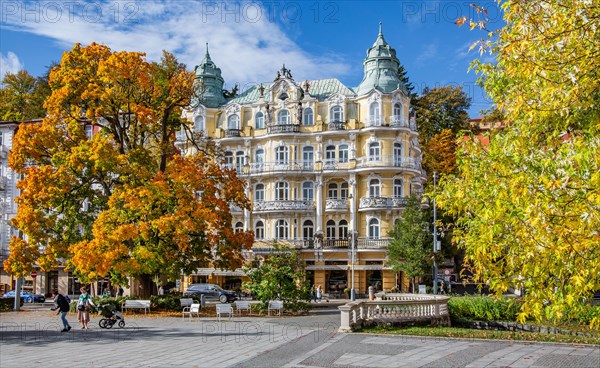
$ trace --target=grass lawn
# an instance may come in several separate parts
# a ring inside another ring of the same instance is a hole
[[[409,327],[403,328],[399,327],[373,326],[357,331],[358,332],[385,334],[391,334],[421,336],[444,337],[464,338],[513,340],[518,341],[553,342],[589,344],[600,345],[600,337],[588,337],[569,335],[551,334],[517,331],[503,331],[483,330],[449,327]]]

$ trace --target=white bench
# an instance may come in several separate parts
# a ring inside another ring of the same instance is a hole
[[[236,301],[235,304],[236,309],[239,315],[241,315],[241,312],[244,310],[248,311],[248,312],[251,316],[251,306],[249,302],[247,301]]]
[[[199,319],[200,303],[193,303],[189,306],[187,306],[183,308],[182,314],[182,318],[184,321],[186,313],[188,315],[189,315],[191,322],[192,316],[194,313]]]
[[[125,300],[125,301],[122,305],[122,310],[129,309],[144,309],[144,313],[146,314],[146,312],[150,310],[151,303],[150,300]]]
[[[280,316],[281,316],[283,309],[283,301],[276,300],[274,301],[269,301],[268,304],[268,315],[270,315],[272,310],[273,311],[275,312]]]
[[[216,304],[216,309],[217,321],[220,321],[221,315],[225,314],[229,314],[229,318],[230,320],[233,316],[234,311],[231,304]]]
[[[191,298],[181,298],[180,301],[181,307],[190,307],[192,304],[197,303],[199,304],[199,302]]]

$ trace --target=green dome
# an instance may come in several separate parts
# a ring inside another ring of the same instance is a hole
[[[367,56],[364,62],[364,75],[363,79],[356,90],[358,96],[368,94],[371,90],[376,89],[384,93],[390,93],[399,88],[403,88],[403,84],[400,80],[398,73],[400,62],[396,56],[396,52],[385,40],[382,31],[382,26],[380,22],[379,29],[379,33],[375,42],[371,48],[367,52]]]
[[[221,75],[221,71],[211,59],[208,50],[208,42],[206,45],[206,53],[200,65],[195,66],[196,80],[200,103],[207,107],[217,107],[225,103],[226,101],[223,95],[223,90],[224,80]]]

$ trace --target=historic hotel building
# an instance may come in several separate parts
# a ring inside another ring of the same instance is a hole
[[[418,142],[415,119],[406,90],[398,75],[399,61],[393,48],[385,40],[380,28],[379,33],[364,62],[364,76],[359,86],[351,88],[334,79],[295,81],[290,70],[283,66],[272,82],[257,85],[226,101],[222,93],[224,78],[208,52],[195,70],[201,91],[200,106],[185,114],[190,122],[189,130],[214,139],[224,153],[226,164],[232,166],[248,181],[247,194],[253,204],[250,212],[234,208],[233,228],[254,230],[255,243],[247,259],[256,261],[268,254],[274,241],[299,249],[314,284],[321,284],[326,292],[336,294],[351,286],[352,268],[356,293],[365,293],[369,285],[385,289],[402,286],[403,282],[386,265],[388,233],[401,215],[408,196],[421,194],[425,176],[421,166],[421,149]],[[201,268],[185,282],[216,282],[227,288],[238,288],[244,273],[238,270],[224,271]],[[182,130],[177,136],[177,146],[184,151],[191,149],[190,134]]]

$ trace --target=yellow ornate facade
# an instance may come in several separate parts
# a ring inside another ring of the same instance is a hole
[[[215,140],[224,155],[225,164],[233,167],[248,181],[247,194],[253,204],[250,211],[233,208],[233,228],[254,230],[255,242],[252,251],[247,253],[248,260],[256,260],[268,254],[274,242],[286,244],[299,250],[315,286],[321,283],[326,293],[337,294],[352,286],[352,268],[356,293],[365,294],[369,285],[385,289],[397,288],[400,279],[386,267],[388,235],[396,219],[400,217],[408,196],[421,194],[425,176],[421,166],[421,150],[418,143],[415,119],[407,92],[397,74],[399,63],[394,50],[386,42],[380,29],[376,42],[368,51],[364,64],[365,73],[362,83],[356,88],[346,87],[336,79],[296,81],[285,66],[277,72],[273,82],[257,85],[228,100],[221,97],[223,78],[207,52],[201,64],[196,67],[197,78],[203,89],[199,106],[186,114],[191,130]],[[239,272],[199,271],[190,282],[211,281],[232,289],[240,285],[227,279],[239,280]],[[178,146],[183,150],[188,149],[186,133],[182,131],[178,136]]]

